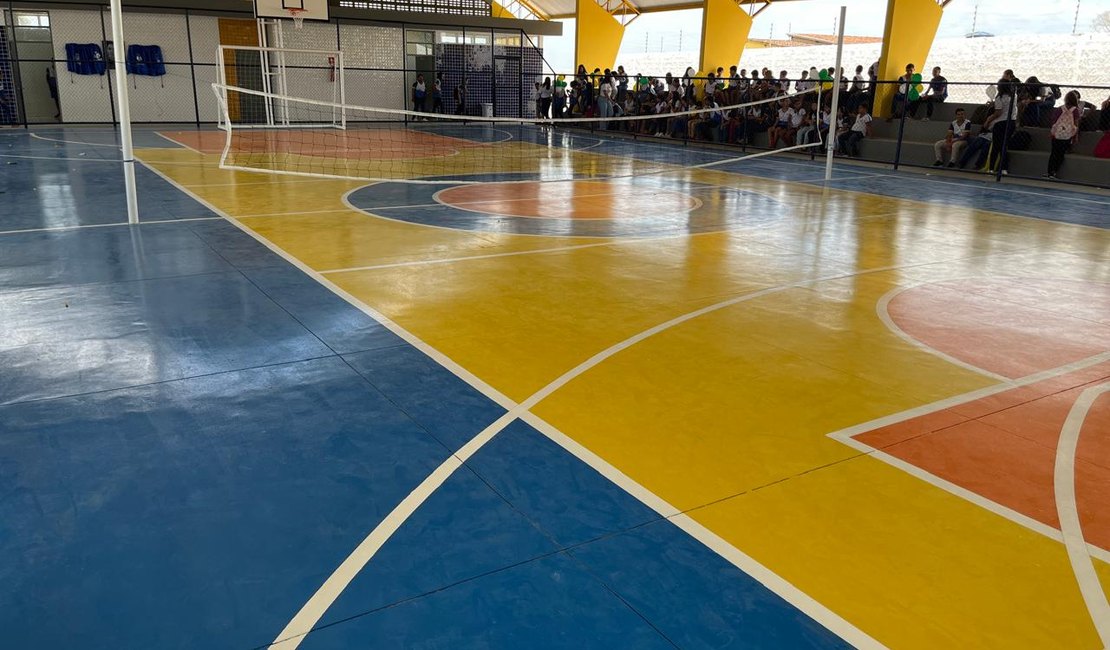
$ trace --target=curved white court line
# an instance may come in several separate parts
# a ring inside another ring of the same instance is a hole
[[[1085,389],[1073,405],[1061,430],[1055,462],[1054,481],[1055,500],[1065,547],[1082,596],[1103,644],[1110,649],[1110,605],[1094,567],[1083,535],[1076,498],[1075,473],[1075,463],[1079,437],[1090,409],[1099,397],[1110,391],[1110,383],[1104,383]]]
[[[880,298],[876,305],[876,310],[878,317],[891,332],[908,344],[916,348],[952,364],[978,374],[984,375],[1000,382],[1009,383],[1013,382],[1013,378],[1004,376],[963,361],[937,349],[911,336],[895,323],[889,312],[889,303],[896,297],[906,291],[919,287],[936,283],[926,281],[910,285],[895,287]]]

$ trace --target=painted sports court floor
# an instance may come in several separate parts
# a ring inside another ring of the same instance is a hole
[[[488,184],[454,187],[316,179],[220,170],[196,132],[138,132],[141,226],[126,226],[114,133],[94,129],[0,132],[0,578],[0,624],[6,648],[1010,648],[1101,648],[1110,639],[1110,197],[843,166],[826,189],[819,163],[776,157],[647,177],[528,185],[520,173],[474,177]],[[637,157],[682,167],[715,155],[689,149],[606,141],[570,155],[574,165],[603,170]]]

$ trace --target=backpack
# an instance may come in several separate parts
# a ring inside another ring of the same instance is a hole
[[[1059,140],[1071,140],[1077,135],[1079,128],[1074,115],[1074,109],[1065,106],[1055,121],[1051,129],[1051,133],[1054,139]]]
[[[1096,158],[1106,159],[1110,159],[1110,131],[1107,131],[1096,145],[1093,153]]]

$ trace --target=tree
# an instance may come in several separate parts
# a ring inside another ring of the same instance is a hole
[[[1097,15],[1094,19],[1092,25],[1094,32],[1110,33],[1110,11],[1106,11]]]

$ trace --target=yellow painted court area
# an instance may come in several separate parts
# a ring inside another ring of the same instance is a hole
[[[139,151],[140,159],[433,347],[514,401],[523,402],[559,378],[567,380],[531,410],[535,414],[876,640],[896,648],[1102,648],[1062,542],[839,440],[828,434],[998,384],[998,379],[954,363],[896,334],[879,316],[876,305],[891,290],[944,280],[1035,277],[1088,282],[1097,292],[1109,282],[1110,231],[983,211],[714,171],[689,170],[666,177],[745,191],[780,202],[784,213],[773,219],[689,234],[643,237],[543,236],[455,229],[385,218],[352,208],[343,198],[366,183],[219,170],[217,156],[180,149]],[[1110,566],[1094,560],[1105,592],[1110,585]],[[710,198],[700,209],[711,212],[733,209]],[[612,355],[578,373],[575,369],[606,350]],[[580,153],[595,170],[606,157]]]

